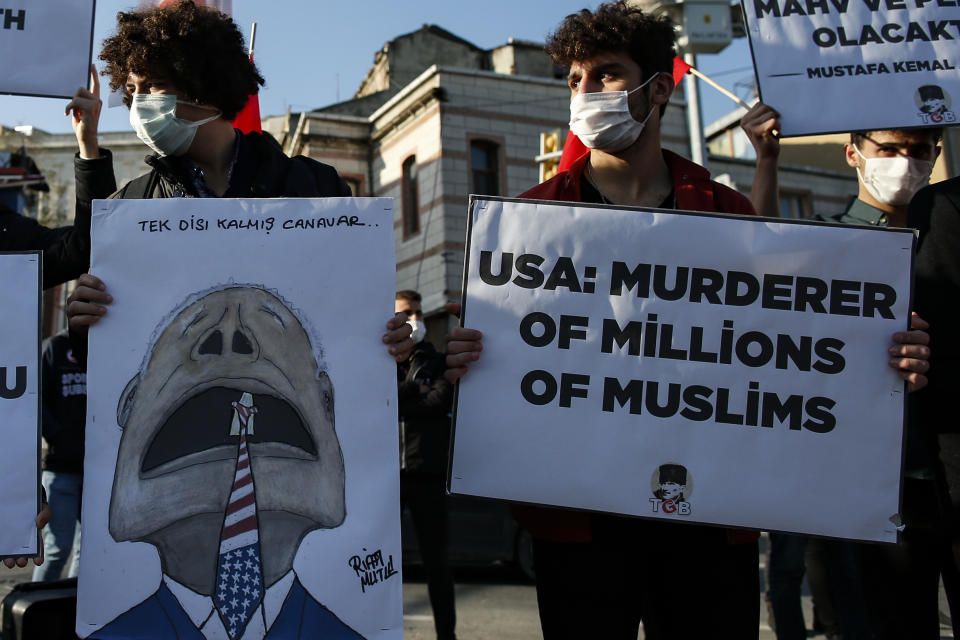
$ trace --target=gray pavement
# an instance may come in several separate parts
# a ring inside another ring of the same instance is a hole
[[[542,638],[537,614],[535,588],[525,584],[467,583],[459,582],[456,587],[457,607],[457,636],[459,640],[536,640]],[[404,585],[403,599],[404,605],[404,636],[406,640],[432,640],[436,638],[425,582],[421,580],[408,580]],[[764,612],[758,636],[759,640],[774,640],[775,635],[766,623],[766,616]],[[805,613],[810,614],[809,597],[805,597]],[[642,629],[638,637],[642,640],[644,636]],[[722,630],[718,630],[718,637],[722,637]]]
[[[464,570],[458,572],[456,589],[458,622],[457,635],[460,640],[536,640],[541,638],[534,586],[507,570]],[[404,617],[404,635],[407,640],[434,640],[435,636],[431,611],[425,583],[415,570],[410,572],[403,589]],[[10,570],[0,566],[0,600],[16,583],[30,581],[32,567]],[[761,596],[761,622],[758,635],[759,640],[774,640],[775,635],[767,624],[766,610]],[[808,621],[812,619],[810,595],[803,595],[804,615]],[[948,627],[943,626],[940,640],[953,638]],[[722,629],[718,629],[718,637],[722,637]],[[644,638],[642,630],[638,638]]]

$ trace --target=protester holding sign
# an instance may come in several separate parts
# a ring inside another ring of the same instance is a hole
[[[834,220],[839,222],[901,227],[906,226],[908,204],[915,193],[928,183],[935,162],[940,153],[941,127],[915,129],[900,129],[853,132],[849,143],[844,146],[845,158],[848,165],[856,169],[858,178],[858,195],[844,214],[835,216]],[[760,214],[769,217],[779,217],[779,194],[777,180],[779,141],[774,133],[779,127],[779,113],[764,103],[757,103],[742,117],[741,126],[754,147],[757,155],[757,168],[750,198]]]
[[[244,51],[242,36],[229,17],[184,0],[172,5],[118,14],[118,32],[106,40],[101,54],[112,89],[125,88],[131,123],[139,138],[156,152],[146,160],[152,170],[122,187],[113,197],[132,200],[160,198],[346,198],[352,194],[334,168],[302,156],[287,158],[273,138],[257,133],[242,135],[230,122],[263,81]],[[288,509],[283,532],[301,527],[300,534],[261,540],[281,550],[261,580],[266,604],[276,600],[289,615],[259,614],[273,605],[254,603],[239,619],[252,622],[247,637],[327,634],[338,637],[359,637],[303,590],[291,572],[297,546],[313,521],[312,511],[331,511],[334,516],[321,518],[327,528],[344,507],[342,460],[340,446],[316,436],[311,444],[323,453],[311,456],[313,472],[328,476],[334,491],[339,476],[340,500],[307,500],[299,494],[294,498],[303,509]],[[163,598],[163,629],[192,629],[191,633],[216,633],[219,617],[192,619],[185,612],[194,611],[196,595],[213,598],[233,638],[234,615],[227,615],[237,600],[228,607],[214,577],[226,575],[226,563],[211,574],[205,563],[175,562],[159,551],[171,580],[185,585],[184,574],[197,574],[202,579],[172,593],[162,586],[155,597],[145,598],[98,630],[90,637],[131,637],[147,627],[158,629],[150,616]],[[67,305],[71,335],[83,362],[87,329],[106,313],[106,305],[113,301],[102,280],[85,273]],[[288,327],[285,336],[307,336],[306,331],[294,332],[294,312],[270,302],[242,300],[242,323],[249,328],[251,322]],[[405,361],[414,345],[405,315],[399,313],[388,322],[381,339],[397,362]],[[225,329],[215,334],[233,336],[226,349],[215,338],[199,347],[202,354],[248,354],[265,343]],[[246,463],[238,457],[236,486],[229,503],[236,526],[224,526],[224,536],[251,520],[246,517],[249,484],[240,477]],[[323,402],[330,415],[306,415],[303,422],[328,424],[332,434],[333,390],[307,394],[311,403]],[[239,433],[252,435],[255,406],[241,397],[232,403],[243,423]],[[317,373],[315,361],[296,358],[300,372],[311,380],[309,388],[322,387],[328,378]],[[289,477],[270,473],[258,487],[273,487],[282,501],[290,490]],[[184,519],[165,530],[193,543],[193,530]],[[258,531],[244,530],[216,545],[233,544],[238,536],[257,541]],[[247,291],[236,293],[260,300],[270,295],[257,288],[241,287]],[[368,581],[360,555],[351,571]],[[248,222],[263,224],[269,219],[256,211]],[[215,293],[200,299],[187,313],[203,307]],[[170,329],[170,339],[182,346],[181,333]],[[228,269],[231,262],[211,257],[211,262]],[[130,508],[125,513],[133,522],[141,516]],[[287,383],[298,389],[308,388],[285,377]],[[191,508],[189,504],[166,504],[170,508]],[[299,351],[313,354],[310,347],[297,344]],[[257,315],[259,310],[269,312],[251,320],[244,313]],[[273,365],[279,376],[288,376],[282,367]],[[149,503],[137,503],[136,509],[150,509]],[[179,231],[189,233],[179,222],[172,222]],[[205,221],[198,231],[214,228]],[[283,357],[274,357],[266,362],[283,362]],[[313,476],[297,476],[301,484]],[[341,460],[339,472],[332,459]]]
[[[156,152],[146,159],[152,170],[121,188],[115,198],[216,197],[350,197],[350,190],[332,167],[302,156],[288,158],[272,138],[260,133],[240,134],[230,122],[264,81],[244,50],[242,35],[232,20],[219,12],[198,7],[188,0],[173,5],[118,14],[118,32],[106,40],[99,57],[106,62],[112,90],[123,88],[131,122],[139,138]],[[71,297],[71,328],[82,331],[107,311],[103,305],[112,301],[99,279],[85,275]],[[383,339],[400,362],[413,346],[404,317],[392,318]],[[82,148],[94,153],[95,128],[90,123],[75,131]],[[85,353],[85,344],[77,344],[78,352]],[[103,173],[108,169],[101,164],[95,169]],[[204,64],[193,64],[203,58]]]
[[[825,558],[828,589],[821,597],[832,597],[844,638],[872,633],[893,633],[893,638],[920,632],[938,634],[939,623],[937,597],[939,582],[938,535],[930,533],[936,528],[938,491],[932,478],[936,462],[929,454],[929,445],[918,422],[914,419],[908,426],[904,486],[904,514],[907,524],[899,548],[834,541],[809,541],[819,549],[815,556]],[[855,131],[844,148],[846,162],[858,172],[858,194],[846,211],[826,219],[847,224],[899,227],[907,227],[908,204],[918,189],[927,183],[938,154],[942,128]],[[799,605],[806,537],[771,533],[770,594],[779,639],[790,639],[806,634]],[[779,113],[763,103],[756,103],[740,122],[757,154],[757,169],[752,193],[757,210],[770,217],[779,216],[779,196],[776,177],[780,141],[770,133],[780,128]],[[923,399],[913,398],[916,407]],[[918,309],[921,297],[917,291]]]
[[[739,638],[756,637],[759,622],[756,533],[544,509],[524,508],[519,520],[534,535],[534,555],[541,622],[545,638],[580,637],[635,638],[641,619],[649,637],[709,637],[718,634]],[[570,67],[571,130],[592,150],[569,169],[521,197],[753,215],[753,208],[745,197],[712,181],[704,169],[662,149],[660,141],[661,117],[674,88],[671,73],[675,53],[673,28],[668,19],[651,17],[619,1],[568,16],[547,44],[555,63]],[[461,327],[450,332],[447,379],[457,380],[480,355],[482,335],[477,331]],[[912,346],[925,336],[906,332],[895,337],[903,375],[922,385],[926,348]],[[678,553],[627,552],[634,549],[678,549]]]

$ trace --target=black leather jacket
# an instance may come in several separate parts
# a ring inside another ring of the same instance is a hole
[[[415,347],[410,358],[397,366],[399,420],[400,424],[401,470],[407,472],[445,474],[450,436],[450,414],[452,410],[452,386],[444,379],[445,355],[437,352],[430,343],[422,342]]]

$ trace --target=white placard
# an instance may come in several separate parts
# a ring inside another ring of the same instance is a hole
[[[297,637],[298,624],[344,638],[401,638],[402,616],[395,364],[380,340],[392,311],[395,278],[392,199],[319,198],[254,200],[176,199],[95,201],[91,271],[104,280],[114,301],[104,319],[90,331],[82,553],[77,628],[80,637],[173,638],[175,629],[201,629],[209,638],[247,624],[244,638]],[[163,625],[152,618],[162,608]],[[245,458],[240,440],[250,445]]]
[[[3,71],[0,75],[0,94],[14,94],[44,97],[72,97],[78,88],[88,87],[92,52],[95,0],[29,0],[21,3],[4,3],[0,9],[0,58],[3,62]]]
[[[960,9],[954,1],[938,2],[931,0],[742,0],[762,100],[780,112],[783,136],[913,127],[954,125],[959,121],[956,100],[960,99]]]
[[[486,198],[473,201],[468,238],[463,324],[483,332],[483,353],[459,384],[450,485],[451,492],[655,518],[870,540],[895,541],[899,499],[905,384],[887,363],[892,334],[908,327],[913,237],[912,232],[706,214],[685,214]]]
[[[39,396],[41,257],[40,251],[19,253],[0,253],[0,282],[0,317],[3,330],[0,335],[0,439],[4,453],[3,471],[4,497],[0,504],[0,556],[34,556],[39,554],[39,539],[35,522],[40,504],[39,456],[40,452],[40,401]]]

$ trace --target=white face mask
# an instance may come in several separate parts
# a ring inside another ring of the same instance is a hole
[[[214,108],[181,101],[173,94],[138,94],[133,95],[130,111],[130,122],[139,139],[161,156],[177,156],[186,153],[192,142],[199,127],[219,117],[221,112]],[[184,120],[176,116],[176,106],[178,102],[192,106],[215,110],[214,115],[198,121]]]
[[[858,176],[869,193],[878,201],[885,204],[897,206],[908,204],[918,190],[929,183],[929,179],[935,162],[902,156],[866,158],[858,148],[854,146],[855,151],[864,161],[863,170],[857,168]]]
[[[419,320],[411,319],[406,322],[412,327],[412,332],[411,337],[415,343],[420,343],[424,338],[426,334],[426,326],[424,322]]]
[[[650,110],[642,122],[635,120],[631,114],[629,106],[629,96],[643,88],[659,75],[659,72],[631,91],[578,93],[570,102],[570,129],[588,148],[613,153],[626,149],[638,139],[657,105],[652,105]]]

